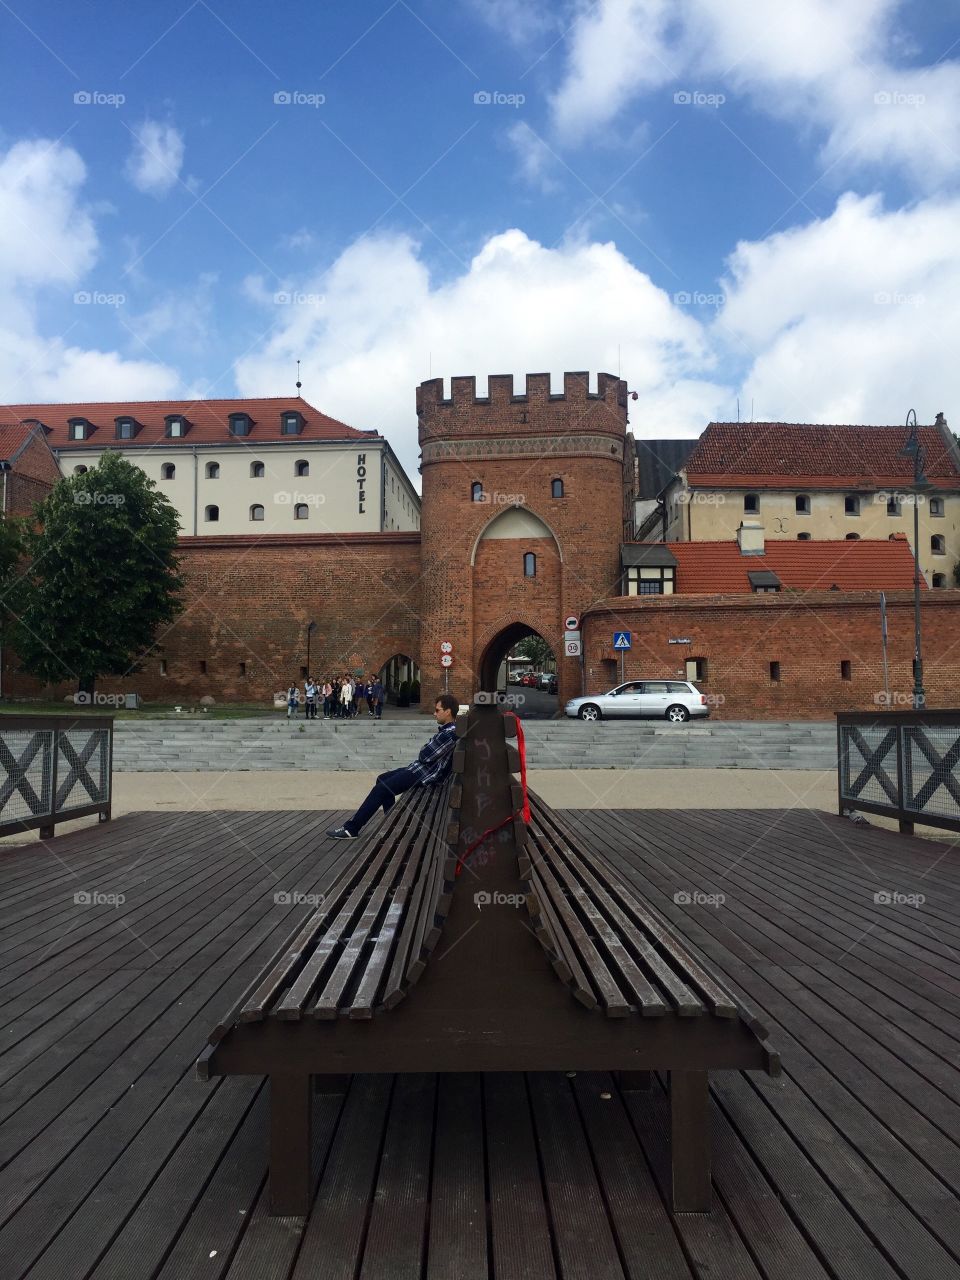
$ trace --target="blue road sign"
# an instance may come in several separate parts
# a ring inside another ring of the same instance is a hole
[[[621,631],[614,633],[613,641],[613,648],[616,650],[630,650],[632,647],[632,637],[630,632]]]

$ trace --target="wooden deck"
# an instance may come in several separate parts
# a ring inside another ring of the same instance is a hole
[[[960,1275],[960,1073],[960,871],[956,849],[807,811],[567,811],[565,816],[602,849],[756,1009],[784,1060],[782,1079],[721,1073],[713,1081],[714,1213],[672,1216],[665,1207],[665,1095],[619,1092],[608,1075],[355,1077],[347,1094],[316,1096],[317,1192],[309,1219],[271,1219],[266,1212],[266,1100],[261,1082],[240,1077],[205,1086],[194,1078],[194,1061],[211,1027],[312,907],[273,896],[321,893],[335,866],[356,849],[323,837],[335,814],[303,812],[136,815],[0,855],[0,1271],[6,1280],[229,1278],[233,1280],[635,1280],[825,1280],[949,1280]],[[877,893],[926,896],[923,905],[875,903]],[[76,893],[124,896],[125,902],[74,903]]]

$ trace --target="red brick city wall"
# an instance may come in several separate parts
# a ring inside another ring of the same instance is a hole
[[[179,549],[181,575],[185,578],[185,611],[159,640],[140,673],[97,681],[101,693],[137,691],[147,700],[165,702],[213,696],[217,702],[268,701],[273,693],[300,679],[301,666],[306,664],[306,624],[317,621],[311,641],[311,666],[315,675],[358,668],[376,672],[397,653],[419,661],[419,536],[398,534],[256,538],[252,536],[182,539]],[[39,684],[9,670],[10,654],[5,655],[4,693],[37,697],[42,692]],[[61,698],[76,688],[65,684],[48,693]],[[161,675],[160,660],[165,660],[167,675]],[[246,675],[240,675],[240,662],[246,663]]]
[[[710,715],[718,719],[825,719],[836,710],[873,710],[884,690],[878,599],[876,592],[787,595],[668,597],[609,601],[589,615],[584,630],[586,692],[599,691],[620,682],[620,663],[612,648],[614,630],[631,630],[633,647],[624,657],[624,678],[685,678],[685,659],[692,657],[707,658],[707,675],[697,685],[716,700]],[[923,594],[922,607],[924,678],[930,708],[960,707],[960,590]],[[911,592],[887,593],[889,683],[895,707],[909,707],[914,642],[913,599]],[[770,663],[779,662],[779,682],[771,679]],[[850,662],[850,679],[841,676],[841,661]],[[669,639],[688,639],[690,643],[670,644]]]

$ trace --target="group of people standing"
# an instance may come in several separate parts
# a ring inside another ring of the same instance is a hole
[[[321,682],[310,676],[306,677],[302,693],[296,683],[290,686],[287,693],[287,719],[294,717],[302,701],[306,720],[318,718],[318,710],[322,709],[323,718],[354,718],[360,716],[365,704],[369,717],[381,719],[385,693],[384,687],[378,676],[371,674],[364,678],[355,678],[347,672],[343,676],[328,676]]]

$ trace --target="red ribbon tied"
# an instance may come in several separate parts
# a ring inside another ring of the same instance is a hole
[[[522,816],[524,822],[529,823],[531,817],[526,778],[526,761],[525,742],[521,721],[514,711],[505,714],[512,715],[516,723],[517,745],[520,764],[520,775],[522,798],[520,814],[511,813],[500,822],[487,830],[475,841],[469,847],[457,861],[456,876],[460,875],[466,860],[485,840],[512,821],[518,816]]]

